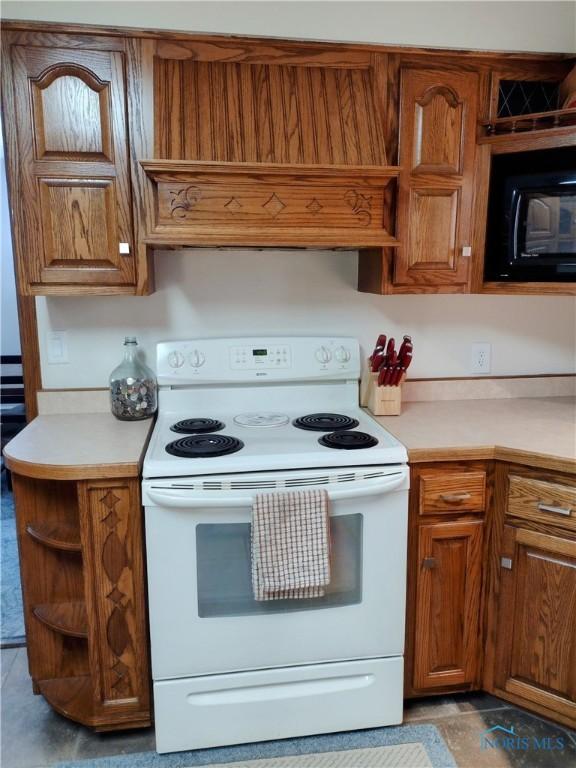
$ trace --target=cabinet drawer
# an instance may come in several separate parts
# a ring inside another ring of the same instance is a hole
[[[423,515],[444,514],[467,512],[475,513],[484,511],[485,505],[485,495],[486,475],[485,471],[447,471],[437,472],[432,470],[422,472],[420,476],[420,498],[419,513]]]
[[[576,531],[576,488],[551,482],[511,475],[509,481],[508,501],[506,514],[545,523],[552,523],[557,526]]]

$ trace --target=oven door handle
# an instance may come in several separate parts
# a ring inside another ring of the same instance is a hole
[[[145,489],[145,496],[157,506],[183,508],[234,507],[241,507],[252,506],[255,494],[247,494],[243,496],[229,495],[229,492],[218,493],[218,496],[213,495],[191,494],[189,489],[180,489],[157,486],[152,486]],[[354,487],[334,490],[327,486],[312,486],[316,488],[323,487],[327,490],[330,501],[335,501],[374,495],[380,495],[394,490],[403,484],[406,479],[406,471],[391,474],[374,483],[358,484]],[[279,493],[291,491],[291,489],[278,489]],[[268,492],[265,488],[261,492]],[[298,490],[306,490],[305,487]]]

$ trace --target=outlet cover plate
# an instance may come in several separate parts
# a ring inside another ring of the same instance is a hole
[[[69,364],[68,347],[68,335],[66,331],[52,331],[47,333],[46,337],[47,345],[47,360],[48,364]]]
[[[486,375],[491,373],[491,343],[473,343],[471,350],[471,362],[470,369],[472,374],[481,375]]]

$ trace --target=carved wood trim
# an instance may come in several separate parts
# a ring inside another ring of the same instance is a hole
[[[141,515],[138,478],[124,481],[79,482],[82,542],[85,559],[86,604],[88,615],[91,668],[93,672],[95,696],[99,705],[146,710],[149,706],[147,642],[145,620]]]

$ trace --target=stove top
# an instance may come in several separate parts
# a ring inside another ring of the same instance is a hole
[[[179,419],[178,414],[160,413],[152,437],[144,462],[143,477],[166,477],[233,472],[244,472],[367,464],[405,463],[407,459],[405,448],[370,416],[358,408],[345,414],[336,414],[339,418],[338,426],[352,424],[353,429],[337,428],[324,422],[324,426],[298,428],[295,423],[301,416],[295,413],[270,412],[230,413],[213,412],[207,416],[190,419]],[[174,425],[189,422],[212,423],[217,431],[185,434],[175,440]]]
[[[405,448],[376,421],[358,407],[358,381],[360,373],[360,350],[357,340],[348,338],[307,337],[200,339],[160,343],[157,348],[157,374],[159,385],[159,412],[143,465],[144,478],[197,477],[204,475],[401,464],[408,462]]]

